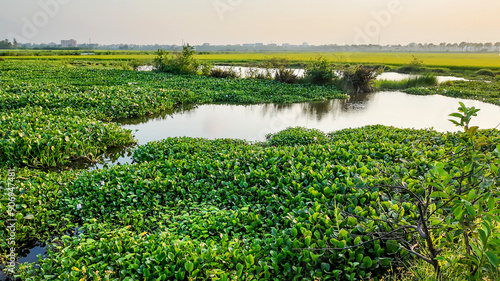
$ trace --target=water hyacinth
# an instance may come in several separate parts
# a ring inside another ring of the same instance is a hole
[[[67,164],[74,160],[82,159],[93,160],[110,148],[127,146],[135,143],[130,130],[125,130],[114,124],[105,123],[86,117],[84,113],[69,108],[50,110],[39,107],[24,107],[26,108],[0,113],[0,160],[3,165],[11,166],[50,167]]]
[[[271,81],[243,79],[221,79],[199,76],[181,76],[150,72],[138,72],[107,69],[65,68],[56,63],[49,62],[43,65],[36,62],[23,62],[9,61],[0,65],[0,70],[7,69],[0,77],[0,82],[3,86],[0,90],[0,111],[22,108],[29,105],[52,109],[69,107],[83,111],[89,116],[106,121],[149,115],[173,109],[176,105],[187,104],[199,104],[221,102],[243,104],[275,102],[286,103],[320,100],[331,98],[346,99],[347,95],[332,86],[289,85]],[[48,72],[52,74],[40,77],[39,71]],[[31,81],[27,85],[24,81]],[[136,84],[128,84],[132,81]]]
[[[82,259],[87,272],[104,272],[111,267],[110,279],[173,280],[210,279],[216,276],[232,276],[244,279],[310,280],[366,280],[379,278],[401,257],[399,248],[390,241],[373,241],[346,251],[311,251],[306,248],[336,248],[356,245],[369,239],[366,233],[388,230],[385,224],[365,221],[365,217],[381,219],[388,212],[404,212],[396,209],[398,198],[391,198],[376,190],[361,188],[365,184],[369,186],[394,180],[383,170],[408,181],[413,192],[420,192],[418,178],[425,174],[435,161],[446,156],[460,140],[453,134],[444,134],[429,130],[399,129],[381,126],[371,126],[363,128],[342,130],[328,134],[292,128],[278,133],[279,139],[292,141],[275,146],[228,139],[213,140],[186,138],[172,138],[139,147],[134,154],[135,164],[85,172],[68,181],[69,185],[55,194],[58,201],[39,206],[50,211],[37,215],[32,223],[38,223],[42,220],[83,222],[84,231],[80,237],[65,237],[57,250],[49,250],[52,258],[40,261],[39,268],[21,269],[24,279],[53,274],[63,279],[84,278]],[[51,191],[44,189],[44,193],[31,192],[29,197],[19,198],[21,204],[37,200]],[[405,219],[410,224],[417,216],[417,209],[404,208]],[[63,202],[86,202],[77,215]],[[492,142],[498,142],[500,138],[498,131],[481,132]],[[295,140],[321,138],[325,143],[298,144]],[[59,190],[61,180],[55,180],[51,190]],[[121,188],[94,188],[103,183]],[[343,216],[347,212],[356,214],[356,218]],[[298,132],[293,139],[292,129]],[[304,277],[303,272],[313,274]]]

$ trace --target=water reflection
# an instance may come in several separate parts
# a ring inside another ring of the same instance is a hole
[[[438,131],[458,131],[456,127],[448,121],[450,113],[457,111],[459,101],[465,102],[466,106],[480,108],[479,116],[474,119],[472,125],[476,125],[482,128],[495,128],[500,122],[500,107],[473,100],[465,100],[441,96],[420,96],[410,95],[400,92],[380,92],[367,94],[356,94],[345,100],[338,99],[315,102],[288,104],[273,104],[239,105],[216,104],[192,106],[185,106],[175,110],[152,116],[123,120],[119,122],[123,128],[132,130],[137,140],[139,145],[172,137],[196,137],[212,139],[221,138],[230,138],[245,139],[249,141],[264,141],[266,134],[277,132],[291,126],[300,126],[319,129],[328,132],[349,128],[380,124],[402,128],[433,128]],[[110,150],[97,164],[82,163],[71,168],[99,169],[119,164],[132,163],[132,157],[135,146],[130,148]]]
[[[140,145],[155,140],[159,140],[170,137],[184,136],[210,138],[237,138],[252,141],[261,141],[265,139],[265,134],[279,131],[290,126],[302,126],[320,129],[327,132],[345,128],[379,124],[398,127],[413,128],[433,128],[439,131],[454,131],[458,130],[448,120],[448,114],[457,111],[458,101],[464,101],[467,106],[474,106],[482,110],[474,122],[482,128],[493,128],[500,122],[500,107],[476,101],[458,99],[441,96],[419,96],[409,95],[399,92],[380,92],[376,93],[352,95],[348,100],[330,100],[319,102],[288,104],[230,105],[202,105],[192,108],[184,108],[182,112],[150,118],[147,122],[132,122],[122,123],[126,129],[137,130],[136,136]]]

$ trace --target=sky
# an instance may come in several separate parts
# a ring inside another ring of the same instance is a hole
[[[189,43],[193,45],[208,43],[215,45],[252,43],[300,44],[306,42],[312,45],[331,44],[392,44],[425,43],[500,42],[500,1],[496,0],[287,0],[0,0],[0,39],[16,40],[22,43],[59,43],[64,39],[74,39],[81,43],[118,44],[176,44]]]

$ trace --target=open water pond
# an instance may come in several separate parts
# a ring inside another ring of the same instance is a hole
[[[349,128],[379,124],[403,128],[413,128],[420,129],[433,127],[437,131],[455,131],[459,129],[448,121],[448,114],[457,111],[459,100],[469,107],[473,106],[480,109],[479,115],[473,119],[473,124],[482,128],[496,128],[500,122],[500,107],[478,101],[452,98],[437,95],[431,96],[420,96],[410,95],[400,92],[379,92],[370,94],[356,95],[346,100],[329,100],[318,102],[287,104],[228,105],[224,104],[215,104],[194,106],[179,108],[175,111],[154,116],[123,120],[120,124],[123,128],[133,130],[139,145],[171,137],[179,137],[183,136],[213,139],[220,138],[230,138],[245,139],[249,141],[264,141],[266,134],[277,132],[291,126],[301,126],[320,129],[325,132],[329,132]],[[119,164],[132,163],[132,155],[134,147],[123,150],[110,150],[99,164],[87,164],[77,167],[91,170]],[[27,252],[22,254],[19,262],[36,262],[37,256],[45,254],[46,248],[42,245],[37,244],[26,248]],[[0,280],[5,280],[6,276],[0,274]]]
[[[400,92],[380,92],[371,94],[357,95],[347,100],[329,100],[321,102],[300,103],[281,105],[274,104],[242,105],[201,105],[183,110],[177,113],[169,114],[147,118],[132,119],[121,122],[123,128],[127,129],[136,130],[135,135],[140,145],[153,141],[173,137],[187,136],[213,139],[218,138],[232,138],[245,139],[249,141],[264,141],[266,134],[277,132],[291,126],[302,126],[310,128],[315,128],[328,132],[354,127],[379,124],[404,128],[413,128],[420,129],[432,127],[436,130],[442,132],[459,130],[448,121],[448,114],[457,111],[459,101],[463,101],[468,107],[473,106],[481,109],[479,116],[473,119],[473,123],[481,128],[495,128],[500,122],[500,107],[477,101],[459,99],[435,95],[431,96],[420,96],[410,95]]]
[[[500,122],[500,107],[478,101],[453,98],[438,95],[428,96],[411,95],[400,92],[377,92],[377,93],[354,95],[346,100],[335,99],[326,101],[289,104],[267,104],[245,105],[210,104],[180,108],[175,111],[154,116],[123,120],[119,122],[123,128],[132,130],[137,140],[139,145],[172,137],[192,137],[213,139],[222,138],[230,138],[243,139],[250,141],[264,141],[266,134],[278,132],[288,127],[300,126],[319,129],[325,132],[330,132],[347,128],[352,128],[378,124],[403,128],[410,128],[421,129],[430,128],[442,132],[460,130],[449,121],[449,114],[457,111],[459,100],[469,107],[473,106],[480,109],[478,116],[473,119],[472,125],[477,126],[483,129],[497,127]],[[87,165],[79,168],[97,169],[118,164],[132,163],[133,147],[122,150],[110,151],[99,164]]]

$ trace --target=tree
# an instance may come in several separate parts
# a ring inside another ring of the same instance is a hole
[[[0,41],[0,49],[12,49],[13,46],[12,43],[10,43],[8,39],[4,39],[6,40]]]
[[[375,186],[365,186],[366,189],[383,192],[380,196],[394,199],[395,206],[382,206],[382,215],[367,217],[340,210],[343,216],[355,218],[359,223],[354,227],[362,229],[369,225],[377,224],[386,231],[365,234],[367,238],[362,239],[358,245],[342,248],[325,248],[312,250],[345,250],[363,246],[376,240],[384,240],[389,247],[397,247],[403,255],[410,254],[434,266],[436,280],[453,280],[457,278],[469,280],[498,280],[499,269],[500,237],[499,229],[500,225],[500,148],[498,131],[479,132],[478,127],[470,126],[470,122],[480,109],[468,108],[460,102],[459,112],[449,115],[459,120],[449,120],[464,130],[447,139],[456,143],[456,148],[449,152],[449,156],[434,164],[424,178],[414,179],[410,178],[403,180],[393,177],[393,182]],[[442,264],[448,264],[444,269]]]

